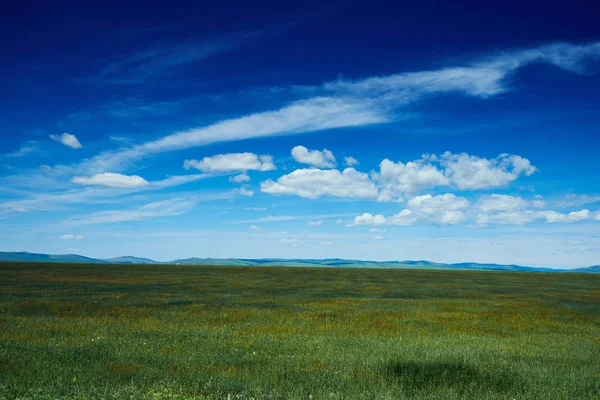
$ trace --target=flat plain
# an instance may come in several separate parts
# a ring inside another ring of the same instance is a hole
[[[131,265],[0,263],[0,399],[273,399],[600,399],[600,274],[534,273],[422,270]]]

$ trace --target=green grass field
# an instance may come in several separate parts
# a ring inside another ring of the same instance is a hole
[[[0,399],[227,399],[370,399],[600,399],[600,275],[497,272],[254,267],[134,266],[0,263]]]

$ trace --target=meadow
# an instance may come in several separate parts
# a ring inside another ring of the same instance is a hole
[[[0,263],[0,399],[439,399],[600,399],[600,274],[535,273],[419,270],[131,265]]]

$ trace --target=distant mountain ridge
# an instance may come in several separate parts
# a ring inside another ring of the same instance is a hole
[[[23,252],[0,252],[0,261],[27,262],[61,262],[84,263],[113,264],[161,264],[184,265],[211,265],[234,266],[269,266],[312,267],[355,268],[384,268],[407,269],[433,269],[456,270],[483,270],[506,271],[535,272],[563,272],[600,273],[600,265],[581,268],[569,269],[543,268],[514,265],[471,263],[437,263],[424,260],[390,261],[377,261],[349,260],[336,258],[330,259],[288,259],[276,258],[254,259],[242,259],[228,258],[224,259],[210,258],[195,258],[179,259],[166,262],[160,262],[150,259],[131,256],[125,256],[106,259],[97,259],[74,254],[54,255]]]

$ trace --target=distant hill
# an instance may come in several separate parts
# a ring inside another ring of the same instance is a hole
[[[600,273],[600,265],[582,268],[570,269],[542,268],[514,265],[471,263],[457,263],[453,264],[437,263],[424,260],[389,261],[377,261],[349,260],[336,258],[332,259],[284,259],[278,258],[256,259],[237,259],[195,258],[179,259],[166,262],[160,262],[150,259],[131,256],[118,257],[107,259],[96,259],[74,254],[54,255],[23,252],[0,252],[0,261],[31,262],[61,262],[84,263],[117,264],[161,264],[184,265],[211,265],[234,266],[261,266],[306,267],[355,268],[378,268],[411,269],[482,270],[531,272],[566,272],[589,273]]]
[[[22,252],[0,252],[0,261],[13,261],[36,262],[63,262],[86,263],[108,263],[105,261],[74,254],[53,255]]]
[[[121,256],[123,257],[118,257],[102,260],[109,263],[118,264],[158,264],[158,262],[147,258],[142,258],[130,256]]]

